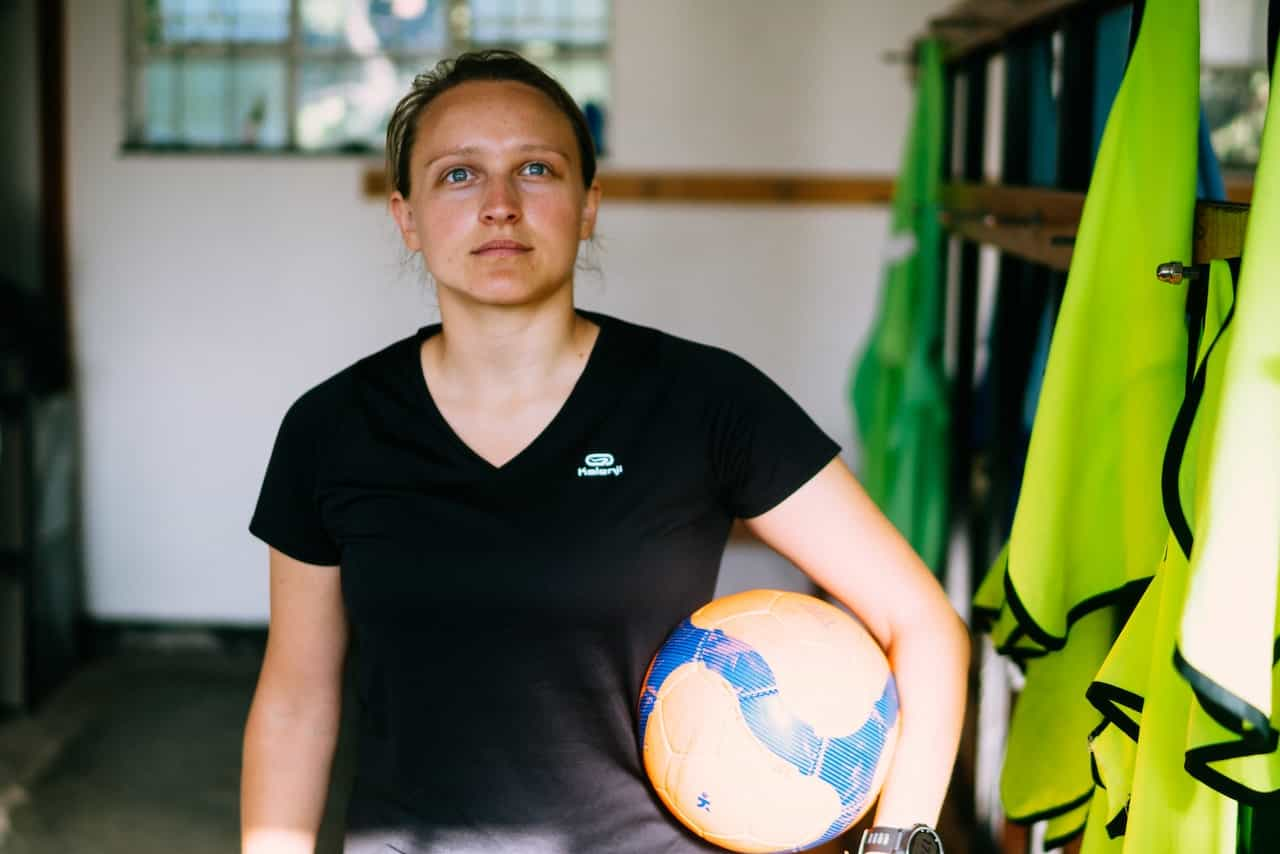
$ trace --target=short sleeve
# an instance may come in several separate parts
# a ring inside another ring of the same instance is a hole
[[[249,528],[251,533],[271,546],[296,560],[319,565],[337,565],[340,558],[339,549],[325,528],[320,515],[316,486],[319,472],[322,425],[329,421],[321,410],[313,393],[300,398],[286,413],[276,438]]]
[[[840,448],[781,387],[755,367],[739,357],[721,351],[711,363],[706,381],[712,386],[711,445],[712,462],[725,506],[738,518],[750,518],[769,511],[793,493],[838,455]]]

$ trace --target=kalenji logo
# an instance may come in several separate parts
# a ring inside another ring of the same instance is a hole
[[[620,476],[623,471],[623,466],[615,463],[614,455],[607,453],[590,453],[584,458],[585,466],[579,467],[577,473],[579,477],[612,476]]]

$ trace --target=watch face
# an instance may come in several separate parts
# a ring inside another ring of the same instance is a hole
[[[906,847],[907,854],[943,854],[940,838],[932,829],[925,827],[916,827],[910,834]]]

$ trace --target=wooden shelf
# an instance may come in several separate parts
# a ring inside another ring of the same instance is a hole
[[[1249,205],[1230,202],[1213,202],[1199,201],[1196,208],[1193,237],[1193,263],[1203,263],[1210,260],[1240,257],[1243,253],[1249,209]]]
[[[1073,248],[1073,242],[1084,203],[1084,194],[1050,189],[989,184],[950,184],[943,187],[942,221],[945,227],[956,236],[979,243],[994,246],[1007,253],[1061,271],[1068,271]],[[1196,205],[1191,263],[1203,263],[1209,260],[1238,257],[1242,254],[1249,206],[1241,203],[1199,201]]]
[[[1010,254],[1060,270],[1068,269],[1072,252],[1072,243],[1083,208],[1084,194],[1059,190],[994,184],[950,184],[944,186],[942,194],[943,224],[953,234],[978,243],[995,246]]]
[[[985,52],[997,51],[1011,38],[1028,30],[1053,25],[1070,15],[1078,14],[1087,9],[1101,11],[1126,4],[1123,0],[965,0],[927,21],[928,31],[917,38],[937,37],[943,41],[945,61],[951,63]]]

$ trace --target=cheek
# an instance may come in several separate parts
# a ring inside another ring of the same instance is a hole
[[[559,196],[558,197],[546,199],[544,204],[540,206],[540,211],[543,221],[554,228],[556,232],[564,234],[576,247],[582,214],[582,201],[578,199]]]
[[[461,211],[451,209],[445,205],[434,205],[420,211],[417,230],[424,249],[424,254],[429,264],[447,264],[460,255],[465,243],[467,228]]]

